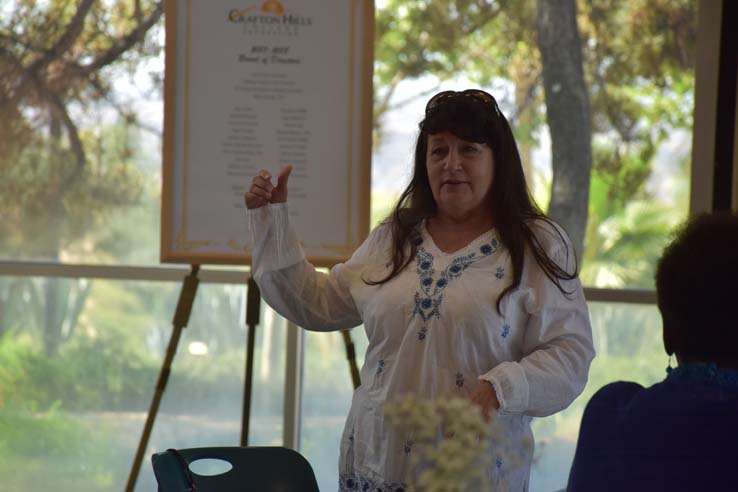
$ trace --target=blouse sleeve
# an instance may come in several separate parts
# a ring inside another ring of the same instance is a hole
[[[562,293],[540,268],[531,255],[526,255],[526,264],[520,288],[525,292],[523,304],[528,318],[523,339],[523,358],[519,361],[506,361],[479,378],[489,381],[495,388],[502,413],[521,413],[537,417],[547,416],[566,408],[583,390],[586,384],[590,364],[595,355],[587,306],[579,279],[560,282],[569,295]],[[546,248],[550,257],[559,265],[567,267],[567,271],[572,271],[574,267],[573,249],[560,241],[543,241],[543,245],[552,243],[556,246]]]
[[[335,265],[327,275],[317,271],[306,259],[298,237],[290,222],[287,203],[269,205],[247,211],[248,225],[253,239],[252,266],[253,275],[264,299],[276,312],[303,328],[314,331],[331,331],[350,328],[362,324],[362,319],[351,293],[351,284],[362,281],[361,274],[370,257],[370,253],[375,234],[370,236],[346,263]]]

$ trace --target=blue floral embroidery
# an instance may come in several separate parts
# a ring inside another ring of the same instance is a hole
[[[427,331],[428,331],[426,326],[422,326],[419,331],[418,334],[418,339],[421,341],[425,339],[426,337]]]
[[[378,368],[377,366],[376,376],[379,376],[382,372],[385,366],[385,361],[382,359],[381,358],[378,362]]]
[[[412,447],[414,443],[412,440],[408,439],[407,441],[406,439],[404,446],[404,450],[405,454],[410,454],[412,450]]]
[[[498,469],[502,467],[503,463],[503,461],[499,458],[497,458],[496,461],[496,466]]]
[[[415,307],[412,315],[419,315],[424,322],[433,318],[440,319],[440,307],[442,303],[444,290],[452,280],[460,277],[467,268],[480,259],[490,255],[497,251],[499,244],[495,238],[490,243],[483,244],[479,249],[468,254],[454,258],[449,266],[441,272],[438,279],[435,278],[434,257],[422,247],[419,247],[416,253],[416,269],[420,282],[420,288],[414,295]],[[419,335],[420,341],[424,338]]]
[[[505,274],[504,268],[502,267],[498,267],[496,271],[495,276],[497,279],[501,279],[504,278]]]
[[[462,373],[461,372],[457,372],[456,375],[456,385],[458,388],[462,388],[464,384],[464,377]]]
[[[421,298],[421,293],[416,292],[414,297],[415,303],[415,309],[413,314],[420,314],[423,321],[427,321],[432,318],[440,319],[440,306],[442,302],[443,296],[442,294],[435,299],[427,297]]]
[[[506,339],[509,334],[510,330],[510,325],[506,323],[506,324],[503,325],[501,336]]]
[[[344,477],[342,474],[339,485],[340,490],[353,491],[358,490],[358,482],[351,476]]]
[[[405,492],[407,489],[407,484],[400,482],[381,482],[359,474],[353,473],[344,473],[339,476],[339,492]]]

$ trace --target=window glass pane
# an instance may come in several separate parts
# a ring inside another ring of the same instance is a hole
[[[197,297],[201,302],[193,307],[192,318],[180,341],[180,348],[174,360],[168,388],[164,396],[151,436],[149,450],[160,451],[166,449],[211,446],[239,446],[241,434],[247,336],[245,325],[244,294],[246,290],[244,286],[206,285],[199,286]],[[248,444],[255,446],[282,446],[286,322],[263,303],[261,311],[261,322],[256,331]],[[148,454],[143,464],[137,490],[142,492],[155,490],[156,485]]]
[[[306,332],[304,368],[304,386],[302,404],[301,427],[302,431],[300,452],[308,459],[314,469],[320,490],[324,491],[336,490],[338,486],[338,460],[340,439],[351,402],[353,391],[353,387],[344,343],[341,334],[337,332],[326,333]],[[363,327],[359,326],[349,332],[356,349],[357,365],[361,368],[368,343]]]
[[[601,303],[590,303],[589,306],[597,355],[592,364],[587,385],[582,394],[566,410],[546,418],[534,419],[532,425],[536,444],[535,459],[531,474],[531,492],[551,492],[565,488],[576,445],[582,414],[587,403],[594,393],[608,383],[618,381],[634,381],[646,387],[665,379],[668,360],[662,343],[660,314],[655,306]]]
[[[124,488],[139,441],[171,332],[171,321],[181,285],[175,283],[1,277],[0,286],[0,470],[4,474],[3,490],[119,491]],[[246,342],[244,319],[245,286],[200,284],[188,327],[183,331],[170,376],[145,454],[136,490],[148,491],[157,489],[149,462],[151,453],[169,448],[211,445],[238,445],[240,437]],[[282,421],[285,326],[268,310],[262,310],[262,319],[256,333],[250,443],[257,445],[282,445]]]
[[[0,259],[13,259],[79,263],[148,264],[159,263],[159,216],[161,180],[161,127],[163,119],[162,87],[164,60],[162,3],[149,0],[138,2],[115,0],[95,3],[88,9],[67,2],[3,2],[0,30],[4,50],[0,62],[3,83],[0,87],[0,226]],[[81,28],[69,45],[59,42],[74,14]]]

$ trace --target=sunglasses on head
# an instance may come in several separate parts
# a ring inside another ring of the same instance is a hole
[[[428,116],[441,105],[454,101],[469,100],[481,103],[494,110],[498,118],[502,116],[501,112],[494,97],[488,93],[484,91],[476,89],[468,89],[463,91],[456,91],[450,90],[441,92],[433,96],[427,103],[425,111],[426,116]]]

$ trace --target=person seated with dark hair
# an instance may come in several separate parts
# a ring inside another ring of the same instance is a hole
[[[663,342],[668,356],[676,355],[677,367],[669,363],[665,380],[648,388],[632,382],[617,382],[605,386],[592,397],[584,412],[576,452],[569,479],[568,492],[639,491],[738,491],[738,216],[720,213],[699,216],[686,224],[666,248],[658,264],[656,278],[658,305],[663,321]]]

